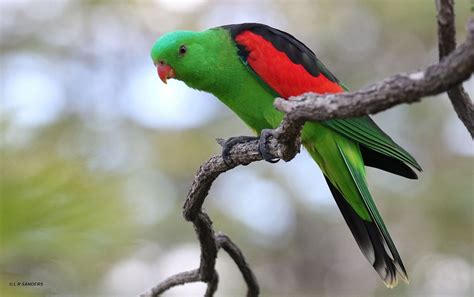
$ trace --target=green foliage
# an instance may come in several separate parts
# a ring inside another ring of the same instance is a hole
[[[86,277],[90,280],[100,276],[110,265],[110,261],[126,252],[127,248],[122,246],[129,237],[134,228],[134,223],[131,219],[129,210],[120,190],[120,183],[118,178],[103,173],[90,171],[82,159],[65,159],[58,154],[54,145],[37,147],[37,143],[33,142],[23,149],[2,147],[2,175],[0,181],[1,195],[0,199],[1,239],[0,265],[3,269],[2,284],[12,281],[35,281],[32,277],[41,270],[46,271],[41,276],[41,281],[50,280],[53,275],[60,278],[48,284],[49,288],[65,287]],[[15,292],[20,289],[14,288]]]

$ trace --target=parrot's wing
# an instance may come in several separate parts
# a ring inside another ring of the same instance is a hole
[[[421,171],[421,167],[413,157],[409,153],[396,143],[376,125],[374,121],[370,117],[366,116],[366,117],[355,118],[336,120],[325,121],[323,124],[348,137],[355,140],[364,146],[376,152],[409,164],[417,169]],[[364,154],[364,160],[367,158]],[[400,170],[404,170],[401,167]],[[367,152],[366,155],[370,153]]]
[[[230,32],[231,37],[235,42],[239,50],[238,54],[245,65],[265,83],[273,90],[276,95],[286,98],[299,95],[307,92],[324,93],[336,93],[344,91],[335,76],[328,70],[310,49],[291,35],[287,33],[262,24],[250,23],[243,23],[245,24],[227,25],[222,27]]]
[[[339,81],[324,65],[309,48],[290,34],[262,24],[252,23],[222,26],[229,31],[239,50],[238,54],[251,73],[263,84],[277,96],[287,98],[309,92],[320,93],[337,93],[342,92],[346,89]],[[418,177],[406,163],[421,171],[421,167],[409,153],[397,144],[387,135],[368,117],[327,121],[323,124],[361,144],[361,151],[366,165],[379,168],[409,178]]]

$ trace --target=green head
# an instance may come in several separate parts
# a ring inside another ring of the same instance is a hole
[[[153,46],[151,52],[151,57],[157,69],[161,80],[166,83],[166,79],[173,78],[183,81],[192,88],[214,93],[216,87],[222,88],[226,81],[223,77],[223,72],[230,63],[229,59],[238,59],[236,54],[237,48],[233,43],[227,31],[219,28],[214,28],[203,32],[181,31],[176,31],[165,34],[158,39]]]

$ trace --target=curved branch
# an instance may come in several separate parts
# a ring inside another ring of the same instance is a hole
[[[212,228],[212,222],[207,214],[201,211],[200,211],[196,218],[193,222],[195,231],[198,236],[198,239],[200,243],[201,256],[200,267],[200,279],[205,282],[211,282],[214,277],[214,273],[215,264],[217,256],[218,249],[215,240],[214,231]]]
[[[155,297],[176,286],[183,285],[187,283],[199,282],[202,281],[200,275],[200,269],[194,269],[196,270],[187,271],[176,274],[168,278],[154,287],[139,295],[139,297]],[[207,289],[204,297],[212,297],[217,289],[218,283],[218,274],[214,271],[213,278],[208,283]]]
[[[188,221],[194,221],[199,213],[213,183],[219,175],[239,165],[247,165],[253,162],[262,160],[258,147],[258,139],[244,143],[240,143],[236,145],[231,149],[230,154],[231,164],[227,165],[224,161],[221,155],[213,156],[198,169],[183,207],[183,216]],[[274,130],[278,139],[271,139],[268,145],[268,149],[271,154],[287,161],[291,160],[299,151],[299,142],[298,137],[304,121],[293,120],[289,117],[285,117],[279,127]],[[223,141],[219,139],[218,141],[221,145]]]
[[[455,32],[455,23],[454,0],[436,0],[438,29],[439,49],[439,58],[441,59],[446,56],[454,50],[456,46]],[[474,108],[473,103],[461,84],[460,84],[447,91],[448,96],[459,118],[463,123],[474,139]]]
[[[247,297],[254,297],[258,296],[260,290],[256,278],[245,259],[245,258],[239,248],[231,240],[227,235],[221,233],[216,236],[216,240],[220,246],[228,253],[237,265],[242,274],[245,281],[247,285],[248,289]]]
[[[197,282],[200,281],[199,269],[193,270],[179,273],[168,278],[156,286],[139,295],[141,297],[153,297],[157,296],[171,288],[179,285],[183,285],[187,283]]]

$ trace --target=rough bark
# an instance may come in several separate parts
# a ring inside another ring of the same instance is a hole
[[[454,0],[436,0],[436,5],[438,13],[437,17],[438,27],[438,40],[439,58],[442,59],[452,52],[456,47],[455,17],[454,8]],[[473,138],[474,138],[474,108],[473,103],[461,84],[459,84],[448,90],[447,92],[455,111]]]

